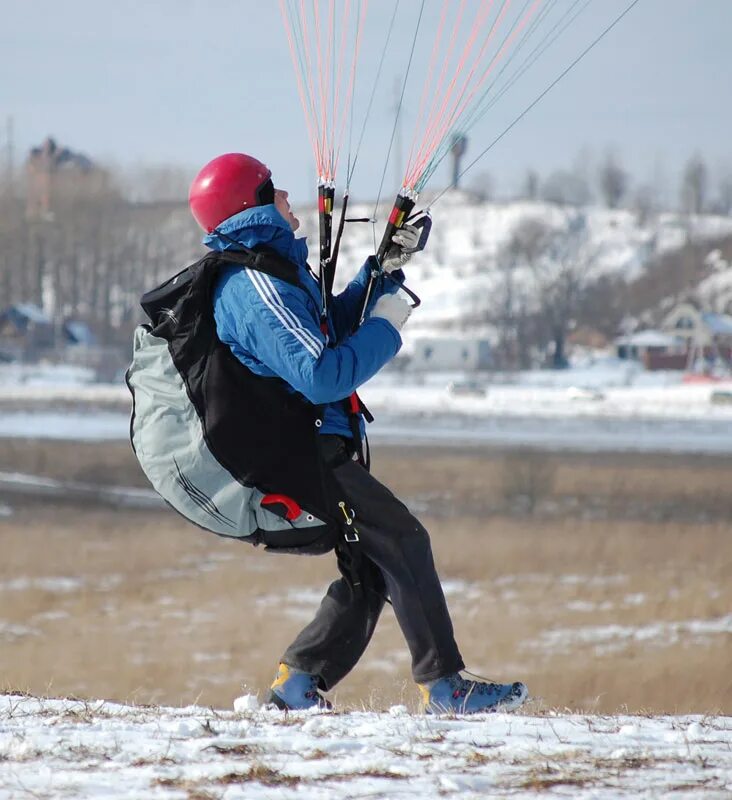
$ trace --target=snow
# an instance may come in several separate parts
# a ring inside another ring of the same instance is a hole
[[[96,411],[91,413],[13,412],[3,413],[0,417],[0,437],[19,438],[43,438],[82,441],[96,441],[123,440],[129,438],[130,424],[129,415],[110,412]]]
[[[260,708],[253,694],[238,697],[233,711],[195,707],[176,708],[134,707],[111,702],[44,699],[10,694],[0,697],[0,800],[28,797],[78,798],[197,797],[327,800],[339,798],[437,798],[532,797],[547,790],[571,798],[657,797],[672,792],[674,797],[727,797],[732,790],[732,718],[703,716],[589,716],[551,712],[484,715],[473,717],[430,717],[412,714],[402,705],[385,711],[297,712],[288,714]]]
[[[575,627],[566,629],[551,629],[544,632],[537,641],[526,644],[531,648],[536,648],[544,652],[548,650],[565,651],[567,647],[579,644],[592,647],[595,655],[601,655],[622,650],[633,643],[641,643],[645,646],[661,648],[683,641],[695,646],[701,642],[715,636],[726,636],[732,633],[732,613],[723,617],[709,620],[687,620],[668,622],[660,622],[639,626],[623,626],[615,624],[600,626]]]
[[[420,401],[390,402],[387,396],[380,402],[372,402],[370,395],[363,392],[365,402],[378,418],[368,432],[373,444],[511,448],[520,447],[551,451],[729,454],[732,450],[731,405],[703,406],[695,416],[693,409],[679,404],[679,417],[660,407],[655,414],[652,405],[630,405],[628,417],[613,416],[604,401],[560,399],[554,404],[554,395],[533,394],[530,404],[519,400],[514,408],[507,399],[501,413],[473,413],[469,397],[463,402],[440,398],[440,407],[435,409]],[[68,413],[63,415],[6,413],[0,416],[0,437],[41,438],[87,441],[126,441],[129,435],[129,418],[125,415]],[[127,497],[121,488],[118,501],[136,505],[147,503],[147,497]]]
[[[630,282],[642,276],[649,262],[663,254],[683,246],[691,239],[698,242],[732,235],[732,218],[708,215],[691,216],[669,213],[660,214],[644,222],[632,211],[591,207],[577,208],[542,202],[478,202],[462,191],[451,191],[444,195],[432,210],[433,228],[427,248],[410,261],[407,272],[407,285],[423,299],[422,306],[412,316],[404,331],[406,351],[410,349],[415,338],[426,336],[442,336],[467,329],[474,336],[490,334],[489,311],[503,280],[500,264],[502,251],[519,225],[527,220],[536,220],[578,247],[581,256],[583,277],[590,280],[609,275]],[[348,225],[341,247],[335,290],[343,286],[373,250],[375,240],[379,240],[391,206],[386,204],[375,211],[373,206],[349,205],[350,216],[377,218],[377,225],[355,224]],[[533,270],[520,264],[512,273],[516,293],[525,296],[529,304],[536,302],[541,288]],[[318,219],[314,210],[301,214],[301,233],[307,236],[312,247],[318,238]],[[425,193],[417,208],[429,207],[430,197]],[[559,265],[551,262],[544,265],[548,274]],[[463,321],[468,314],[472,318],[469,325]]]
[[[19,364],[0,364],[0,386],[3,396],[12,396],[13,387],[21,387],[24,391],[31,387],[38,387],[42,390],[51,387],[64,387],[71,388],[81,384],[88,384],[93,382],[95,378],[94,371],[88,368],[73,365]]]
[[[543,370],[507,375],[485,373],[471,375],[469,380],[482,388],[481,393],[461,394],[449,391],[449,385],[466,379],[466,374],[440,373],[417,375],[385,371],[362,388],[361,395],[378,420],[368,431],[374,442],[508,446],[591,451],[626,451],[724,453],[732,452],[732,405],[711,403],[712,392],[732,391],[732,382],[711,384],[682,384],[679,372],[647,372],[637,363],[607,357],[588,361],[566,370]],[[22,410],[8,410],[0,415],[0,437],[45,438],[94,441],[125,440],[129,438],[129,412],[130,396],[125,386],[109,384],[86,384],[72,377],[45,373],[46,384],[37,386],[10,380],[0,371],[0,402]],[[72,410],[40,410],[68,403]]]
[[[654,330],[645,330],[630,335],[618,337],[615,341],[615,345],[620,345],[640,347],[660,347],[660,348],[684,345],[684,341],[682,337],[675,336]]]
[[[26,591],[33,589],[49,592],[58,593],[69,593],[78,591],[84,584],[84,581],[76,577],[60,576],[49,576],[47,577],[35,578],[21,577],[8,581],[0,581],[0,592],[11,591]]]

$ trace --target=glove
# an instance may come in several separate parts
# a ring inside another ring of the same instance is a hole
[[[382,266],[385,271],[389,273],[399,269],[407,263],[411,257],[411,251],[417,247],[421,236],[421,230],[415,226],[407,224],[398,230],[392,237],[392,244],[386,254]]]
[[[379,297],[374,306],[370,316],[383,318],[393,325],[396,330],[400,331],[410,315],[412,308],[408,302],[395,294],[387,294]]]

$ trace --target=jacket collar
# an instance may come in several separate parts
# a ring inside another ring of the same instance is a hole
[[[226,219],[211,233],[204,237],[203,244],[213,250],[220,252],[237,249],[232,239],[245,247],[253,248],[257,245],[266,245],[284,257],[301,266],[306,265],[308,254],[306,237],[296,239],[292,230],[287,222],[272,204],[247,209]]]

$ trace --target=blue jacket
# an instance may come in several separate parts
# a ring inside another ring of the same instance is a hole
[[[292,389],[314,404],[325,406],[321,432],[351,436],[347,414],[341,401],[376,374],[400,349],[402,342],[398,332],[386,319],[368,317],[354,335],[351,331],[360,312],[369,275],[367,265],[363,266],[354,280],[329,305],[327,338],[320,330],[321,296],[317,281],[307,266],[307,244],[304,238],[296,239],[292,230],[273,204],[248,209],[228,219],[202,241],[207,247],[219,251],[236,248],[234,243],[219,235],[217,231],[249,248],[264,244],[297,265],[301,288],[264,273],[234,265],[223,269],[214,291],[214,314],[218,336],[244,365],[257,375],[282,378]],[[397,291],[397,286],[390,281],[386,287],[377,283],[372,302],[383,293]]]

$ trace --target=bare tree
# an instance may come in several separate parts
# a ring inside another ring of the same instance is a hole
[[[539,196],[540,181],[538,173],[534,169],[529,169],[524,178],[522,192],[522,196],[526,199],[533,201],[537,200]]]
[[[0,181],[0,295],[4,304],[15,302],[23,298],[20,292],[20,285],[27,275],[26,265],[24,261],[27,251],[26,245],[27,231],[24,225],[24,201],[21,196],[18,183],[9,170]]]
[[[190,171],[174,165],[152,166],[147,165],[129,170],[121,179],[121,184],[124,194],[131,202],[151,204],[166,203],[175,204],[186,198],[192,177]]]
[[[575,171],[561,170],[553,173],[546,179],[543,185],[541,194],[544,200],[562,205],[582,206],[588,203],[591,197],[589,186],[584,176]]]
[[[553,368],[563,368],[567,366],[566,341],[568,333],[574,323],[588,285],[588,272],[595,258],[589,251],[589,238],[585,214],[578,214],[570,218],[567,231],[555,234],[548,249],[537,263],[535,271],[541,316],[547,328],[547,333],[553,344],[552,363]]]
[[[507,246],[508,253],[518,262],[522,261],[533,267],[548,247],[552,238],[552,229],[540,218],[529,217],[520,221],[513,231]]]
[[[200,248],[200,234],[187,211],[184,171],[167,168],[151,170],[130,177],[118,175],[49,141],[31,151],[25,169],[16,174],[13,186],[8,176],[0,176],[0,299],[2,303],[31,302],[42,307],[59,331],[67,319],[84,320],[92,326],[101,342],[128,347],[131,329],[140,319],[139,298],[142,293],[195,259]],[[125,178],[129,187],[136,186],[137,201],[124,192]]]
[[[595,259],[588,246],[590,241],[585,214],[573,213],[568,216],[566,229],[560,230],[551,229],[542,219],[524,219],[515,229],[505,249],[505,271],[504,288],[501,297],[503,304],[504,339],[515,343],[519,359],[524,363],[532,348],[545,351],[552,344],[552,365],[557,368],[566,366],[566,341],[568,333],[576,319],[589,283],[588,272]]]
[[[647,226],[658,210],[656,199],[656,194],[651,186],[645,185],[638,188],[633,197],[632,202],[632,208],[635,213],[638,226],[643,227]]]
[[[604,162],[600,167],[599,182],[601,193],[607,207],[611,209],[616,209],[620,206],[628,188],[628,178],[627,174],[612,155],[608,155]]]
[[[732,172],[727,170],[722,172],[718,180],[717,199],[715,203],[715,210],[719,213],[725,215],[732,214]]]
[[[470,189],[475,195],[479,202],[486,202],[493,199],[495,191],[494,181],[490,173],[483,171],[477,174],[470,184]]]
[[[697,214],[702,213],[705,207],[708,179],[708,173],[706,165],[700,156],[696,155],[687,162],[683,173],[681,187],[681,203],[683,211],[690,214]]]
[[[526,218],[517,225],[499,257],[498,262],[501,278],[494,308],[493,321],[498,330],[497,361],[505,368],[527,368],[531,366],[532,349],[536,342],[535,330],[536,324],[536,304],[530,286],[532,274],[539,260],[551,241],[551,229],[540,218]]]

